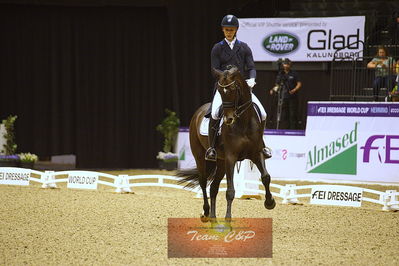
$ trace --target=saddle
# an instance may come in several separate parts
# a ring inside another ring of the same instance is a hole
[[[200,127],[200,134],[204,136],[208,136],[209,122],[209,121],[211,114],[211,106],[210,106],[204,116],[204,117],[201,122]],[[261,123],[261,115],[260,108],[254,102],[253,105],[257,114],[259,120]],[[220,119],[219,129],[218,134],[219,136],[221,133],[221,128],[223,123],[223,119]],[[219,116],[220,117],[222,117],[223,113],[222,107],[221,109],[220,107]]]

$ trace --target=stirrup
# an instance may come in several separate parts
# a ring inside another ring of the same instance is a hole
[[[262,150],[263,153],[265,157],[265,159],[270,159],[272,156],[272,152],[270,148],[268,147],[264,147]]]
[[[212,147],[209,147],[206,152],[205,156],[205,160],[209,161],[213,161],[216,162],[217,156],[216,149]]]

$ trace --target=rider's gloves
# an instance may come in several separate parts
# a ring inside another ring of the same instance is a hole
[[[255,78],[249,78],[251,79],[247,79],[246,81],[248,85],[251,89],[255,86],[256,82],[255,83]]]

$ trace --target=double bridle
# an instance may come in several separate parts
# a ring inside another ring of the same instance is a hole
[[[235,101],[233,102],[222,101],[223,108],[234,108],[234,116],[235,118],[239,118],[251,105],[252,107],[252,98],[246,102],[241,105],[238,105],[239,95],[241,95],[241,88],[234,83],[236,82],[235,80],[230,83],[226,85],[222,85],[218,80],[218,86],[222,88],[226,88],[231,86],[235,86],[236,95],[235,96]]]

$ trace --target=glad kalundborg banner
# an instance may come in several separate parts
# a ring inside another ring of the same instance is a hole
[[[364,36],[365,16],[351,16],[349,17],[328,17],[306,18],[251,18],[239,19],[240,25],[237,35],[238,39],[248,43],[252,50],[255,61],[275,61],[279,58],[283,58],[287,57],[294,61],[331,61],[336,50],[350,45],[350,47],[340,50],[336,55],[340,57],[353,56],[362,56],[363,45],[358,41],[364,41]]]
[[[329,179],[351,181],[392,182],[399,183],[399,103],[354,103],[348,102],[344,103],[330,102],[309,102],[306,135],[307,146],[305,171],[309,180],[322,178]]]

